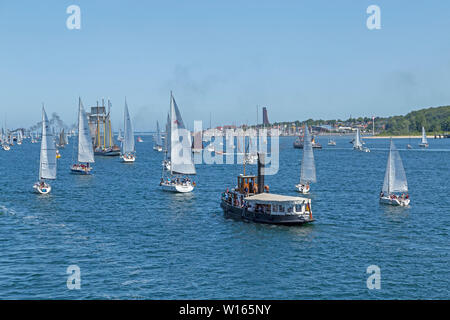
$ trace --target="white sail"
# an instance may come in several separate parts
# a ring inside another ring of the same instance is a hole
[[[181,114],[175,101],[171,94],[170,120],[170,147],[171,169],[172,173],[185,174],[196,174],[195,166],[194,166],[191,147],[192,145],[190,132],[186,129],[182,119]]]
[[[353,144],[354,149],[355,148],[362,148],[362,144],[360,135],[360,131],[358,127],[356,133]]]
[[[82,104],[81,99],[79,99],[79,107],[78,130],[78,162],[91,163],[95,163],[93,149],[92,140],[89,127],[87,118]]]
[[[39,179],[56,179],[56,148],[54,142],[54,137],[51,130],[49,130],[49,122],[43,106],[42,111],[42,135],[40,157],[40,164]]]
[[[405,172],[399,152],[396,148],[393,141],[391,139],[390,149],[382,191],[388,195],[389,194],[398,192],[399,193],[403,193],[408,192],[408,188],[406,176]]]
[[[170,141],[171,137],[170,133],[171,125],[170,116],[168,113],[167,118],[166,127],[165,144],[165,148],[167,152],[167,159],[170,160],[171,151],[170,148]]]
[[[160,130],[159,123],[157,120],[157,128],[156,143],[155,141],[156,145],[157,146],[161,146],[162,148],[162,142]]]
[[[122,144],[122,154],[135,152],[135,147],[134,134],[130,117],[127,104],[125,100],[124,117],[124,138]]]
[[[312,182],[316,182],[316,171],[315,167],[313,151],[311,138],[308,126],[305,126],[304,145],[303,150],[303,154],[301,166],[301,170],[300,183],[304,184]]]
[[[426,135],[425,129],[426,128],[422,127],[422,138],[421,142],[422,144],[426,144],[428,143]]]

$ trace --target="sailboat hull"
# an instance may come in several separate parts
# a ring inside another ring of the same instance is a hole
[[[50,185],[46,183],[43,185],[41,185],[38,181],[33,187],[36,193],[41,194],[46,194],[50,193],[51,189],[51,187]]]
[[[299,184],[295,186],[296,190],[297,191],[303,194],[309,194],[310,192],[310,187],[307,187],[303,185]]]
[[[420,147],[426,148],[430,146],[426,143],[420,143],[419,146]]]
[[[135,162],[136,158],[134,155],[122,155],[121,158],[123,163],[131,163]]]
[[[194,186],[191,184],[178,184],[166,183],[162,183],[160,186],[163,191],[179,193],[188,193],[193,191],[194,190]]]
[[[75,165],[71,167],[71,172],[72,174],[85,175],[90,175],[91,173],[92,167],[83,167]]]
[[[395,206],[408,206],[410,202],[410,199],[395,198],[385,197],[380,197],[380,203],[383,204]]]

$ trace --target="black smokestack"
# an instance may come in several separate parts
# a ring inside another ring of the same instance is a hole
[[[265,154],[263,153],[258,153],[258,193],[263,193],[264,191],[264,185],[265,185],[264,181],[265,169],[264,171],[265,163]]]

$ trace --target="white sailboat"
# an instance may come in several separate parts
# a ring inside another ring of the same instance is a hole
[[[157,123],[157,129],[156,136],[154,142],[153,150],[160,152],[162,152],[163,151],[161,134],[158,120]]]
[[[170,116],[168,113],[167,118],[166,127],[164,143],[165,145],[165,156],[163,162],[162,161],[163,170],[169,171],[171,170],[170,151]]]
[[[429,146],[426,135],[425,129],[426,128],[422,127],[422,135],[421,142],[419,144],[420,148],[421,147],[427,148]]]
[[[193,191],[195,184],[188,176],[196,174],[195,166],[193,161],[191,145],[192,145],[190,132],[185,127],[180,112],[171,92],[169,124],[167,129],[168,135],[167,134],[168,140],[167,145],[168,151],[165,161],[170,161],[170,170],[166,170],[168,166],[164,165],[160,184],[162,190],[174,192],[185,193]]]
[[[300,183],[295,186],[297,191],[304,194],[308,194],[310,191],[310,183],[316,182],[316,172],[314,160],[313,148],[308,126],[306,126],[304,132],[305,132],[304,141],[303,153],[301,167]]]
[[[122,133],[120,127],[119,130],[117,138],[118,141],[121,142],[123,141]]]
[[[399,152],[396,148],[391,138],[390,146],[390,150],[388,158],[385,176],[383,185],[382,190],[380,194],[380,203],[392,205],[397,206],[405,206],[409,205],[410,201],[408,193],[408,188],[406,176],[402,161]]]
[[[88,120],[81,101],[81,98],[79,98],[79,104],[78,127],[78,138],[77,159],[77,163],[73,164],[71,168],[71,172],[75,174],[90,174],[92,168],[89,163],[95,163],[94,157],[94,153],[90,131],[88,123]]]
[[[44,107],[42,107],[42,134],[40,156],[39,181],[35,183],[33,187],[35,191],[41,194],[48,194],[51,190],[51,185],[44,180],[52,180],[56,179],[56,170],[57,166],[56,161],[56,148],[54,142],[54,137],[49,128],[49,122],[47,116],[45,112]]]
[[[122,142],[121,159],[125,162],[134,162],[136,158],[135,151],[135,147],[134,134],[130,117],[126,100],[125,99],[124,116],[124,138]]]
[[[369,152],[370,152],[370,149],[363,147],[363,144],[360,133],[360,129],[358,127],[356,133],[354,140],[353,141],[353,149],[358,151]]]

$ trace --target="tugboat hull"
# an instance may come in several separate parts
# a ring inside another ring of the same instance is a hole
[[[244,208],[238,208],[233,206],[222,200],[221,202],[221,206],[224,212],[224,217],[244,221],[258,223],[279,225],[296,226],[303,225],[310,222],[314,222],[314,219],[310,220],[305,220],[302,216],[296,215],[274,215],[258,213],[251,212]]]

